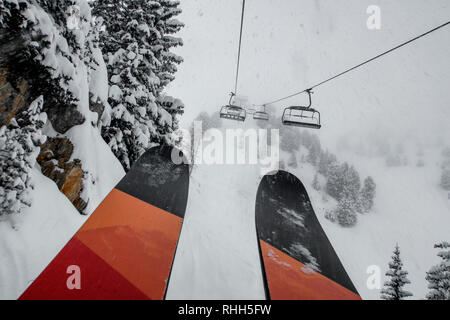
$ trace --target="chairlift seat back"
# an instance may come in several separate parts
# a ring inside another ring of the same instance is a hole
[[[267,121],[269,120],[269,116],[268,113],[259,111],[254,113],[253,118],[256,120],[262,120]]]
[[[321,129],[321,125],[320,112],[314,109],[307,107],[302,107],[292,106],[285,109],[282,120],[284,125],[300,127],[315,129]]]
[[[220,117],[224,119],[240,121],[244,122],[246,119],[246,110],[240,107],[232,105],[228,105],[221,108]]]

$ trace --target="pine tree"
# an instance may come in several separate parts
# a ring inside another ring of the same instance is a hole
[[[7,20],[13,15],[13,11],[15,11],[19,9],[18,7],[18,3],[17,2],[7,1],[1,1],[0,4],[0,26],[2,26],[2,27],[7,25]]]
[[[45,137],[41,133],[41,129],[46,121],[46,115],[42,113],[43,103],[43,98],[40,97],[32,103],[27,110],[21,113],[19,118],[11,121],[9,126],[2,126],[0,129],[0,215],[19,214],[24,206],[31,206],[30,190],[33,188],[31,173],[36,161],[37,154],[39,153],[40,147],[45,141]]]
[[[359,175],[355,168],[345,163],[339,166],[335,164],[329,168],[327,185],[326,188],[328,194],[338,200],[344,197],[344,193],[348,199],[353,200],[356,205],[359,201],[359,195],[361,187],[361,183]]]
[[[318,174],[316,173],[314,177],[313,183],[312,184],[313,188],[317,191],[320,191],[321,190],[321,186],[319,180]]]
[[[359,174],[353,166],[349,166],[346,171],[345,169],[343,172],[344,178],[343,177],[344,182],[344,186],[349,191],[350,195],[355,202],[355,204],[359,204],[359,199],[361,187],[361,180]]]
[[[426,297],[429,300],[450,300],[450,243],[446,242],[443,242],[434,246],[434,247],[443,250],[438,252],[438,256],[443,260],[438,265],[434,266],[427,272],[426,279],[429,282],[428,287],[430,290]]]
[[[406,270],[403,270],[403,264],[400,257],[400,250],[397,244],[392,256],[392,260],[389,264],[389,269],[385,274],[391,279],[385,282],[384,287],[381,291],[381,298],[384,300],[403,300],[408,297],[412,296],[413,294],[403,289],[405,285],[410,283],[407,277],[408,273]]]
[[[174,75],[177,71],[177,65],[183,62],[183,58],[171,52],[172,48],[178,47],[183,45],[182,39],[178,37],[174,37],[173,35],[179,32],[185,25],[176,18],[182,11],[179,7],[181,1],[175,0],[158,0],[161,6],[161,10],[157,11],[155,26],[159,33],[159,36],[156,42],[156,46],[160,46],[160,50],[156,51],[157,58],[161,63],[156,72],[160,80],[160,90],[162,89],[175,79]]]
[[[357,223],[357,216],[355,207],[355,203],[352,196],[349,192],[344,192],[344,194],[339,201],[337,208],[335,210],[334,215],[341,226],[346,227],[354,227]]]
[[[55,130],[60,133],[64,133],[71,127],[67,126],[81,124],[86,120],[77,109],[78,100],[73,91],[72,79],[73,73],[78,67],[72,58],[81,55],[80,48],[84,37],[76,37],[74,33],[66,27],[65,12],[70,5],[84,2],[84,0],[61,1],[39,0],[35,1],[23,0],[17,2],[18,6],[14,6],[14,2],[9,2],[8,11],[1,10],[2,29],[7,36],[4,40],[10,43],[4,47],[12,50],[1,57],[7,62],[9,76],[15,75],[26,80],[31,84],[27,91],[28,96],[35,98],[44,95],[44,109],[52,123]]]
[[[338,200],[342,194],[343,181],[342,172],[342,167],[340,167],[336,162],[329,167],[328,172],[328,177],[326,185],[326,192],[331,196]]]
[[[376,185],[372,177],[367,177],[364,182],[363,187],[361,191],[361,200],[362,208],[364,212],[368,212],[373,208],[375,195],[376,195]]]
[[[100,36],[100,42],[108,68],[110,87],[109,102],[112,108],[111,123],[103,128],[102,135],[126,170],[139,158],[152,143],[160,143],[173,144],[172,134],[178,127],[178,121],[177,116],[183,113],[184,107],[181,100],[163,95],[163,88],[174,79],[174,75],[177,70],[176,65],[182,62],[182,58],[169,51],[174,47],[182,45],[182,40],[171,35],[182,28],[183,24],[174,18],[181,12],[178,1],[160,0],[156,1],[142,0],[124,0],[120,1],[106,0],[99,0],[94,3],[94,13],[102,24],[105,30]]]

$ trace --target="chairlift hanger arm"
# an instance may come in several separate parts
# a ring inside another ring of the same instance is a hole
[[[303,92],[306,93],[307,93],[309,98],[309,104],[306,106],[292,106],[291,108],[307,109],[311,109],[312,105],[312,95],[313,93],[311,89],[308,89]]]
[[[308,93],[309,99],[309,104],[307,108],[309,108],[307,109],[311,108],[312,104],[312,89],[307,89],[306,92]]]
[[[233,98],[237,95],[233,92],[231,92],[230,96],[229,105],[232,105],[232,102]]]

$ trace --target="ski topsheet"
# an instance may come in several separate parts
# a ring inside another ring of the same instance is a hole
[[[143,155],[119,184],[107,197],[83,226],[50,264],[22,295],[20,299],[101,299],[114,300],[118,299],[157,300],[164,299],[187,204],[189,185],[189,170],[186,164],[176,165],[171,161],[172,147],[158,147],[150,150]]]
[[[322,228],[314,212],[305,188],[298,178],[286,172],[281,171],[274,175],[264,177],[258,191],[256,205],[256,225],[267,298],[275,300],[326,300],[361,299]]]

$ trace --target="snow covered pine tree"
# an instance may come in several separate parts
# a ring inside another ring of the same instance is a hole
[[[320,191],[321,190],[321,186],[319,180],[318,174],[317,172],[314,176],[314,179],[312,184],[313,188],[317,191]]]
[[[96,138],[100,136],[100,126],[108,124],[111,112],[107,100],[108,91],[106,67],[97,44],[98,32],[94,27],[90,6],[86,0],[25,0],[17,1],[3,1],[0,10],[1,68],[7,69],[7,80],[13,87],[25,82],[26,88],[24,106],[28,106],[33,100],[42,95],[44,99],[43,111],[47,114],[51,130],[46,131],[51,138],[66,140],[65,145],[71,144],[85,155],[92,154],[90,144],[84,142],[94,138],[96,143],[102,143]],[[80,160],[79,170],[83,172],[78,189],[71,193],[72,202],[80,212],[87,213],[95,205],[90,196],[93,190],[100,188],[93,171],[98,166],[94,165],[95,158],[85,157]],[[52,169],[43,173],[57,182]],[[70,13],[77,13],[73,18]],[[64,173],[60,181],[65,178]]]
[[[343,195],[339,201],[338,205],[334,212],[334,214],[339,224],[344,227],[352,227],[356,225],[357,221],[357,216],[355,206],[355,201],[353,197],[350,192],[344,190]]]
[[[361,182],[360,177],[358,173],[354,167],[349,165],[348,163],[341,164],[343,165],[334,164],[329,168],[328,177],[326,188],[327,193],[331,196],[340,201],[345,195],[349,197],[354,199],[355,203],[358,201],[361,186]]]
[[[17,120],[13,118],[10,122],[9,126],[4,125],[0,129],[0,216],[5,215],[18,214],[24,206],[30,206],[32,201],[30,197],[30,191],[33,187],[31,176],[32,170],[36,162],[36,158],[41,146],[47,138],[41,134],[41,129],[47,120],[45,113],[42,113],[43,103],[42,95],[31,104],[27,110],[21,113]]]
[[[112,116],[111,123],[103,128],[102,135],[126,170],[130,169],[133,163],[148,149],[155,143],[164,143],[172,145],[172,132],[178,128],[177,114],[183,114],[184,106],[180,100],[163,95],[163,88],[172,81],[177,70],[177,64],[182,63],[182,58],[174,54],[169,50],[183,44],[181,39],[171,36],[182,28],[183,24],[173,17],[181,13],[179,7],[179,1],[167,0],[150,1],[146,0],[127,0],[118,2],[113,0],[99,0],[94,3],[94,14],[105,29],[100,36],[100,43],[108,69],[109,77],[109,102],[112,108]]]
[[[392,256],[392,260],[389,264],[390,269],[386,272],[386,276],[390,277],[390,280],[385,282],[384,287],[381,291],[381,298],[384,300],[403,300],[407,297],[411,296],[413,294],[403,289],[405,285],[410,283],[407,277],[408,272],[405,270],[403,270],[403,264],[400,257],[400,250],[397,244]]]
[[[367,177],[364,181],[362,190],[361,191],[361,201],[362,209],[364,212],[368,212],[373,208],[374,204],[374,200],[376,193],[376,185],[372,177]]]
[[[446,242],[443,242],[434,246],[434,247],[443,250],[438,252],[438,256],[443,260],[438,265],[434,266],[427,272],[426,279],[429,282],[428,287],[430,290],[426,297],[429,300],[450,300],[450,243]]]

